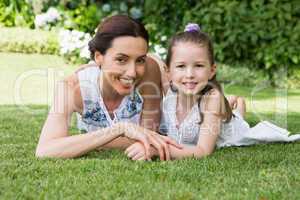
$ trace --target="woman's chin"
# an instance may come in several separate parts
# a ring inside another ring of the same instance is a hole
[[[131,94],[132,89],[133,91],[134,86],[129,86],[123,87],[125,86],[120,86],[114,89],[118,92],[119,95],[124,96]]]

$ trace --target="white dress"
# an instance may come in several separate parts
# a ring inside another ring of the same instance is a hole
[[[94,131],[98,129],[108,127],[117,122],[122,121],[127,121],[132,123],[139,124],[142,110],[143,106],[143,100],[141,96],[137,90],[132,91],[130,95],[125,96],[122,101],[118,108],[113,112],[114,117],[112,119],[103,101],[103,99],[99,90],[99,85],[98,81],[101,74],[101,71],[98,66],[95,65],[95,67],[88,67],[84,69],[77,72],[83,104],[83,110],[82,115],[77,113],[77,128],[83,132],[89,132]]]
[[[249,125],[238,112],[234,112],[235,117],[234,115],[229,123],[222,123],[221,128],[221,132],[216,144],[217,147],[250,145],[259,143],[268,142],[289,142],[293,141],[300,140],[300,134],[290,136],[288,131],[277,126],[269,122],[265,121],[259,123],[251,129]],[[197,104],[194,105],[191,110],[185,118],[177,128],[176,112],[177,98],[177,93],[175,93],[170,90],[168,90],[167,94],[164,98],[163,103],[163,110],[160,128],[160,132],[169,136],[181,144],[195,146],[198,142],[199,134],[201,134],[200,127],[198,123],[200,120],[199,110]]]

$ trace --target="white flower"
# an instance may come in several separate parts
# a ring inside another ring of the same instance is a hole
[[[39,15],[38,14],[35,18],[34,23],[36,27],[40,28],[46,25],[47,21],[46,20],[46,16],[43,14]]]
[[[110,4],[107,3],[102,6],[102,10],[105,12],[110,12],[111,11],[111,7]]]
[[[166,37],[165,35],[161,37],[161,41],[166,41],[167,39],[167,35]]]
[[[85,47],[81,49],[80,53],[80,57],[83,58],[85,58],[89,59],[90,57],[90,52],[87,44]]]
[[[131,15],[134,19],[138,19],[142,17],[142,11],[139,9],[135,7],[133,7],[130,9],[130,13]]]
[[[160,54],[158,55],[165,54],[166,53],[166,49],[159,45],[154,45],[154,47],[155,53]]]
[[[60,14],[57,9],[56,9],[52,7],[50,8],[49,8],[47,12],[39,15],[36,15],[35,20],[34,22],[36,27],[40,28],[45,27],[47,27],[48,23],[52,23],[58,21],[60,18]]]
[[[72,33],[72,36],[78,39],[81,39],[85,34],[86,33],[75,30],[72,30],[71,35]]]
[[[60,14],[57,9],[56,9],[52,7],[50,7],[46,13],[46,14],[48,21],[49,22],[53,22],[59,19],[60,18]]]
[[[81,58],[85,58],[89,59],[90,55],[90,53],[88,47],[88,43],[91,39],[91,35],[88,33],[81,32],[76,30],[68,31],[70,30],[61,30],[59,33],[60,53],[62,55],[74,55],[74,54],[81,57]]]

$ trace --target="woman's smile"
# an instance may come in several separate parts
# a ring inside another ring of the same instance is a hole
[[[118,80],[124,88],[128,89],[132,87],[134,85],[135,79],[128,77],[119,77]]]

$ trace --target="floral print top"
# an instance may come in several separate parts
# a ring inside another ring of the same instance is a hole
[[[78,112],[77,115],[77,128],[83,132],[89,132],[94,131],[100,128],[103,128],[111,126],[114,123],[121,121],[125,121],[134,123],[138,124],[140,120],[141,113],[143,106],[143,100],[141,96],[137,90],[132,91],[130,95],[125,96],[122,101],[118,108],[113,112],[113,119],[110,115],[103,101],[103,99],[99,90],[99,86],[98,81],[102,71],[96,66],[94,67],[89,67],[82,70],[77,73],[79,80],[80,88],[83,101],[83,112],[81,116]]]

